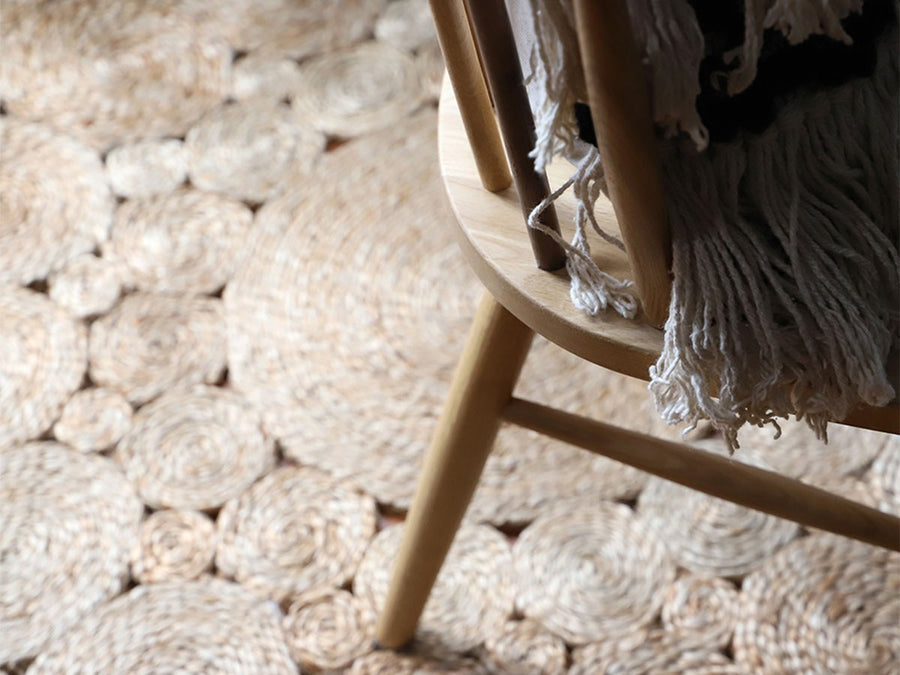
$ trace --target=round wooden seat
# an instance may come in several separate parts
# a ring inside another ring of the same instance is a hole
[[[653,326],[641,315],[634,319],[626,319],[609,310],[593,318],[574,307],[569,296],[569,278],[564,270],[552,273],[540,270],[535,265],[517,195],[514,186],[496,194],[485,190],[481,183],[452,88],[446,81],[440,102],[439,143],[441,170],[448,195],[457,220],[460,245],[467,260],[481,281],[494,298],[528,327],[578,356],[604,367],[631,376],[647,380],[649,368],[658,358],[663,345],[663,332]],[[900,434],[900,405],[896,402],[882,408],[862,407],[853,412],[843,423]],[[594,256],[603,270],[620,279],[633,279],[625,253],[603,242],[594,233],[589,233]],[[574,198],[569,191],[557,200],[556,206],[564,237],[570,238],[575,204]],[[600,226],[610,233],[619,233],[611,202],[601,195],[595,213]],[[564,161],[558,161],[547,171],[551,186],[554,190],[570,176],[574,168]]]

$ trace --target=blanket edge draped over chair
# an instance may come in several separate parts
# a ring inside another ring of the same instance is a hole
[[[712,143],[695,104],[700,91],[699,72],[706,46],[694,9],[686,0],[628,0],[628,9],[635,39],[642,52],[656,127],[660,130],[660,151],[673,245],[673,289],[663,351],[649,375],[659,414],[668,422],[694,424],[706,418],[737,448],[737,430],[745,424],[761,425],[794,415],[805,420],[823,438],[828,422],[840,420],[860,404],[884,406],[896,397],[887,364],[890,351],[897,348],[900,287],[898,247],[898,59],[896,11],[883,2],[893,19],[879,36],[874,74],[822,89],[783,96],[775,121],[759,134],[742,132],[727,142]],[[574,103],[586,100],[571,0],[527,0],[530,20],[529,91],[538,135],[533,154],[538,171],[559,155],[577,163],[572,182],[583,207],[568,257],[574,303],[592,315],[609,307],[624,315],[634,314],[633,289],[582,264],[590,253],[584,233],[604,176],[596,150],[580,141]],[[724,55],[734,66],[719,77],[723,91],[738,95],[754,82],[766,30],[779,31],[792,46],[820,34],[846,45],[852,41],[840,22],[863,9],[863,0],[744,0],[744,42]],[[540,209],[529,221],[539,227]]]

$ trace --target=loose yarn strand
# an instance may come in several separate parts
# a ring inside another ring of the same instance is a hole
[[[602,174],[599,153],[595,148],[588,146],[576,172],[560,187],[534,208],[527,219],[528,226],[549,236],[567,252],[566,268],[570,278],[570,296],[575,306],[593,316],[611,307],[624,318],[632,318],[636,315],[638,304],[633,282],[620,280],[601,270],[591,256],[591,251],[586,232],[586,223],[590,222],[597,233],[606,241],[623,250],[624,246],[620,240],[601,229],[593,214],[595,203],[600,193],[599,185]],[[575,231],[571,244],[562,237],[539,221],[544,210],[571,187],[578,201],[575,219]]]

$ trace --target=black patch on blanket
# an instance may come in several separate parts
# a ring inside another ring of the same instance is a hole
[[[841,24],[853,40],[853,45],[845,45],[825,36],[813,35],[799,45],[791,46],[779,31],[772,29],[765,31],[756,80],[743,92],[733,97],[723,91],[723,75],[734,66],[726,66],[723,60],[724,53],[740,45],[744,38],[744,4],[719,0],[689,0],[695,11],[706,41],[707,52],[700,69],[701,92],[697,100],[697,109],[713,143],[732,140],[741,132],[760,133],[770,125],[785,102],[797,94],[839,85],[853,78],[870,76],[874,70],[876,59],[876,40],[886,28],[897,22],[893,0],[866,0],[861,14],[851,14]],[[576,102],[574,111],[581,139],[596,146],[596,136],[588,105]]]

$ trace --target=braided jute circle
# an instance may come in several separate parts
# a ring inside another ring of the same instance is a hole
[[[99,156],[79,142],[61,135],[42,125],[22,122],[0,116],[0,282],[27,284],[63,267],[78,255],[88,252],[106,238],[112,221],[113,199],[106,182]],[[3,62],[7,60],[5,34]]]
[[[421,104],[423,96],[423,87],[415,63],[409,54],[382,43],[371,41],[341,51],[324,54],[301,64],[301,80],[292,102],[292,106],[299,120],[329,135],[340,137],[358,136],[396,123]]]
[[[431,42],[436,41],[436,32],[434,23],[427,0],[395,0],[388,3],[377,19],[374,29],[375,38],[402,50],[415,50]]]
[[[452,238],[451,214],[437,174],[435,112],[427,109],[384,132],[354,140],[325,155],[312,173],[285,182],[286,190],[260,208],[245,261],[224,291],[228,337],[230,383],[258,408],[268,430],[279,439],[288,458],[353,479],[381,501],[407,506],[415,485],[420,457],[426,446],[480,290]],[[330,227],[310,228],[325,213],[329,213]],[[437,288],[454,288],[453,294],[437,293]]]
[[[211,568],[215,553],[215,526],[212,520],[201,512],[178,509],[167,509],[154,512],[143,521],[140,530],[140,539],[131,552],[131,568],[133,577],[140,583],[154,583],[166,581],[195,579]]]
[[[128,579],[128,555],[136,539],[143,508],[132,487],[112,461],[96,454],[82,454],[57,443],[41,442],[0,449],[0,561],[0,662],[14,661],[33,656],[66,633],[100,604],[120,591]]]
[[[536,621],[527,619],[520,621],[509,621],[500,633],[487,639],[485,643],[485,663],[492,673],[513,673],[549,675],[561,674],[567,672],[567,659],[566,646],[563,640],[549,632]]]
[[[325,150],[325,137],[307,125],[297,123],[289,107],[277,101],[256,99],[219,107],[199,121],[188,133],[185,141],[191,182],[199,188],[223,193],[242,200],[258,203],[270,197],[293,163],[308,165]]]
[[[117,2],[113,8],[101,0],[61,0],[49,3],[4,3],[4,57],[0,69],[0,96],[11,114],[44,122],[100,150],[138,139],[182,135],[197,118],[220,102],[229,91],[231,52],[224,40],[199,17],[186,10],[189,3],[147,3],[136,0]]]
[[[582,500],[575,502],[558,504],[542,515],[523,531],[513,547],[517,585],[517,607],[522,614],[538,621],[571,644],[581,644],[595,640],[615,640],[617,636],[626,636],[643,628],[655,617],[663,601],[665,590],[674,578],[675,570],[664,548],[652,531],[624,505]]]
[[[892,437],[885,445],[871,467],[868,476],[868,480],[874,487],[881,509],[893,513],[900,513],[900,439]]]
[[[113,447],[132,426],[133,408],[122,395],[112,390],[101,387],[91,387],[75,393],[64,405],[61,415],[53,427],[53,434],[56,439],[82,452],[99,452]]]
[[[486,675],[490,672],[477,661],[463,657],[410,654],[405,654],[389,651],[377,651],[357,659],[347,671],[348,675]]]
[[[49,279],[49,295],[52,300],[69,311],[73,315],[80,318],[105,313],[115,304],[121,293],[123,278],[123,270],[116,264],[92,254],[84,254],[73,259],[60,271],[51,275]]]
[[[887,675],[895,672],[900,658],[900,555],[829,534],[816,534],[789,544],[743,581],[739,616],[734,639],[735,660],[753,672],[821,672],[824,664],[829,672]]]
[[[71,394],[79,388],[87,365],[87,341],[84,327],[46,297],[33,291],[12,286],[0,285],[0,387],[0,447],[35,438],[50,426]]]
[[[417,639],[437,653],[465,652],[478,646],[486,639],[500,633],[513,611],[514,589],[510,547],[505,537],[489,526],[464,524],[458,531],[426,605],[416,633]],[[403,525],[397,525],[381,531],[368,548],[354,580],[354,590],[376,613],[383,607],[403,533]]]
[[[258,417],[239,395],[226,389],[200,384],[170,390],[137,412],[131,429],[117,445],[115,456],[133,482],[144,502],[155,508],[214,509],[240,494],[275,465],[274,444],[263,434]]]
[[[722,578],[689,574],[678,579],[668,588],[662,608],[662,621],[666,630],[697,640],[710,647],[723,648],[730,643],[737,619],[739,594],[735,586]]]
[[[110,240],[103,247],[103,256],[123,267],[128,284],[146,291],[201,293],[211,293],[221,288],[233,273],[252,226],[253,215],[249,208],[237,200],[221,195],[188,188],[165,195],[127,200],[117,208]]]
[[[735,459],[741,462],[744,448],[759,457],[778,472],[794,477],[812,474],[827,474],[842,475],[856,472],[870,463],[883,447],[889,435],[869,430],[835,424],[828,426],[828,444],[818,441],[805,422],[788,420],[778,422],[782,430],[781,436],[776,440],[771,427],[743,427],[739,435],[741,447],[735,454]]]
[[[349,665],[351,661],[366,654],[372,650],[375,637],[375,617],[366,603],[345,590],[327,590],[301,596],[294,600],[283,621],[283,626],[287,643],[292,656],[301,667],[313,671],[339,669]]]
[[[794,523],[725,501],[662,479],[651,478],[638,500],[638,515],[666,546],[676,563],[689,571],[716,576],[739,577],[756,568],[769,556],[799,534],[799,527]],[[740,448],[741,461],[767,469],[767,465],[747,448]],[[714,447],[706,443],[702,448],[708,450]]]
[[[391,129],[354,140],[325,155],[313,173],[284,183],[292,188],[268,201],[257,214],[256,228],[244,263],[223,292],[229,336],[229,382],[258,407],[267,429],[279,439],[287,457],[357,481],[380,501],[405,509],[411,500],[422,452],[426,449],[481,290],[453,239],[452,217],[438,175],[434,110],[424,110]],[[488,463],[470,512],[473,520],[525,523],[563,495],[585,494],[614,498],[635,496],[647,478],[640,472],[520,429],[504,429]],[[522,378],[521,394],[648,432],[656,417],[645,385],[631,379],[614,376],[539,339]],[[332,226],[310,230],[309,224],[329,212]],[[302,186],[314,182],[318,190],[311,192]]]
[[[178,384],[201,382],[212,383],[218,380],[225,367],[226,353],[224,325],[220,300],[212,298],[155,293],[136,293],[126,297],[109,313],[92,324],[90,334],[90,374],[94,382],[121,392],[134,404],[145,403]]]
[[[298,59],[319,53],[328,52],[359,41],[372,31],[375,19],[387,0],[334,0],[324,3],[313,0],[236,0],[214,3],[198,0],[187,3],[190,9],[206,23],[225,36],[235,49],[243,51],[256,51],[275,57],[287,56]]]
[[[661,673],[683,675],[751,675],[744,668],[736,664],[712,646],[701,641],[688,639],[684,636],[657,629],[638,633],[625,640],[592,643],[573,650],[573,666],[568,673],[572,675],[594,675],[599,672],[608,675],[630,675],[638,673]]]
[[[337,480],[316,469],[304,467],[282,467],[265,476],[242,495],[226,503],[217,520],[219,537],[216,562],[219,570],[247,587],[279,601],[291,596],[322,589],[340,587],[352,577],[375,530],[376,518],[375,502],[348,481]]]
[[[112,149],[105,158],[106,174],[113,191],[118,195],[128,198],[143,197],[171,192],[178,188],[187,178],[187,158],[183,142],[177,139],[149,139],[130,144],[122,145]]]
[[[38,657],[30,671],[38,675],[65,672],[99,672],[150,675],[154,673],[251,673],[263,675],[284,675],[297,673],[283,639],[278,606],[260,600],[238,585],[214,578],[207,577],[194,581],[176,581],[138,586],[97,610]]]
[[[232,95],[235,100],[241,101],[260,98],[275,102],[287,100],[297,91],[300,81],[300,71],[297,62],[288,58],[279,58],[263,52],[252,52],[236,62],[233,67]]]

